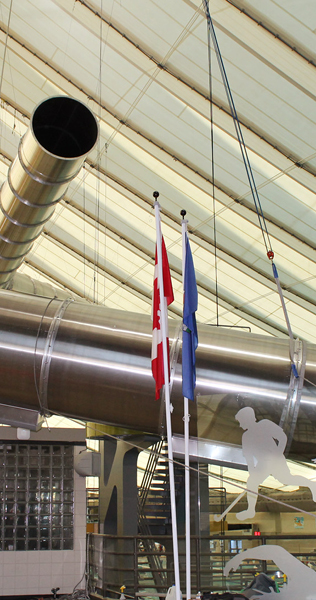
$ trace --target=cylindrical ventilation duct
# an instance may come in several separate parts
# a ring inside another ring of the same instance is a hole
[[[85,105],[70,97],[57,96],[48,99],[37,106],[32,115],[29,128],[20,143],[18,154],[9,170],[7,179],[0,189],[0,287],[4,287],[22,262],[35,240],[40,234],[46,222],[52,216],[56,204],[65,194],[68,184],[78,173],[86,156],[97,142],[98,127],[95,117]]]
[[[1,290],[0,298],[0,402],[29,409],[39,409],[95,422],[101,422],[151,433],[164,433],[163,403],[155,400],[154,384],[151,372],[151,355],[152,325],[150,317],[71,301],[31,296]],[[190,434],[201,438],[240,444],[242,432],[234,417],[241,405],[253,406],[258,419],[267,418],[279,422],[286,402],[290,381],[291,370],[287,340],[200,325],[199,330],[199,345],[197,353],[197,373],[196,402],[190,402]],[[316,457],[316,395],[316,345],[306,344],[304,358],[306,381],[304,385],[291,453],[304,458]],[[183,433],[183,401],[181,387],[181,341],[178,337],[181,332],[180,322],[169,320],[169,336],[172,353],[172,378],[171,401],[173,406],[172,423],[174,433]]]

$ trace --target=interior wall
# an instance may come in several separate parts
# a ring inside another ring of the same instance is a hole
[[[81,477],[74,470],[74,546],[73,550],[4,551],[0,552],[0,596],[9,595],[15,596],[36,594],[43,595],[50,594],[52,588],[60,587],[59,593],[71,593],[74,587],[81,579],[85,570],[86,550],[86,485],[85,477]],[[82,445],[74,446],[74,457],[82,450]],[[85,436],[85,431],[77,430],[73,435]],[[54,442],[53,429],[49,432]],[[63,434],[65,442],[70,440]],[[40,434],[32,434],[33,437]],[[57,437],[61,437],[59,432]]]

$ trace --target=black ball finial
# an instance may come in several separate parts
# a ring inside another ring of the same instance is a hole
[[[183,220],[186,214],[186,210],[182,209],[180,212],[180,215],[182,216]]]
[[[159,196],[159,192],[158,191],[155,191],[153,192],[153,196],[156,200]]]

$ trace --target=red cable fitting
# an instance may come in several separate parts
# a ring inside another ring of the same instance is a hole
[[[273,260],[274,256],[274,252],[271,250],[270,249],[267,253],[268,258],[271,260]]]

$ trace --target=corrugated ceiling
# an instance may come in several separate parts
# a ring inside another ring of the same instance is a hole
[[[214,52],[211,59],[213,87],[215,206],[213,200],[207,23],[202,4],[191,0],[40,0],[2,0],[0,8],[0,51],[4,61],[1,78],[0,176],[3,180],[36,104],[51,95],[68,94],[88,104],[100,122],[100,141],[20,269],[32,277],[54,283],[92,301],[127,310],[150,313],[155,237],[152,191],[159,190],[164,234],[176,293],[171,315],[181,314],[182,297],[180,209],[186,209],[199,290],[198,321],[216,325],[217,301],[220,325],[251,327],[252,332],[286,336],[284,317],[263,242]],[[316,8],[313,0],[285,3],[281,0],[210,0],[210,9],[266,219],[294,335],[316,343],[316,245],[315,145],[316,133]],[[214,205],[217,259],[214,253]]]

